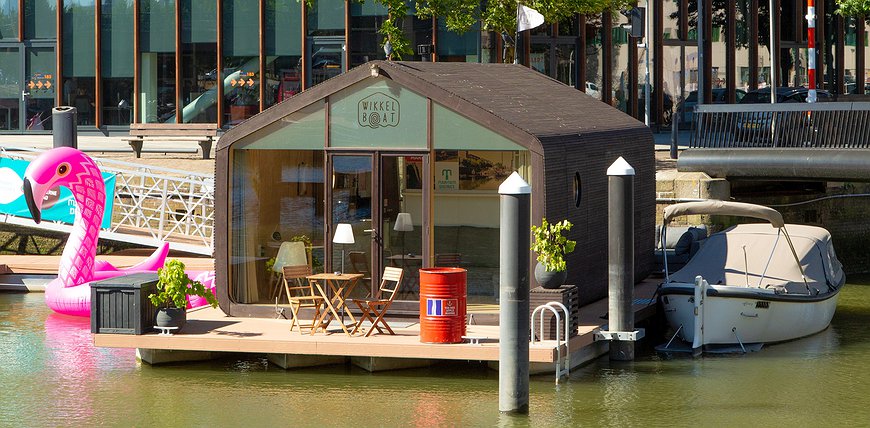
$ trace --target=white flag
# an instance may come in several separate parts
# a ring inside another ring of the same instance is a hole
[[[544,17],[537,11],[518,3],[517,16],[517,32],[533,29],[543,24],[544,22]]]

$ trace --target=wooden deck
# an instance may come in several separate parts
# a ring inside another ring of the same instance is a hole
[[[416,319],[397,319],[391,322],[396,336],[374,334],[367,338],[361,336],[347,337],[335,321],[327,333],[319,332],[313,335],[300,334],[298,330],[289,331],[290,321],[283,319],[230,318],[218,310],[206,308],[190,311],[183,333],[171,336],[162,336],[155,333],[143,335],[94,334],[94,344],[101,347],[136,348],[141,350],[194,351],[211,353],[232,352],[307,357],[318,356],[322,357],[407,359],[423,361],[440,360],[468,360],[497,362],[499,358],[499,327],[495,325],[468,325],[467,336],[483,337],[479,344],[429,344],[419,342],[419,325]],[[603,299],[581,308],[579,333],[569,341],[572,368],[607,352],[607,343],[593,341],[592,331],[606,324],[607,300]],[[655,306],[648,303],[656,288],[657,281],[649,280],[635,287],[635,320],[640,321],[654,314]],[[556,358],[556,342],[545,341],[539,344],[530,345],[529,362],[552,366]]]

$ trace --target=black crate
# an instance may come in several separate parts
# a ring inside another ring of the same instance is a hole
[[[91,283],[91,333],[131,334],[140,335],[152,331],[155,324],[156,309],[147,296],[155,292],[158,279],[157,273],[136,273],[95,282]]]

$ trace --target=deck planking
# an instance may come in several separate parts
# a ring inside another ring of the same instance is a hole
[[[421,343],[419,339],[419,324],[416,320],[398,319],[391,323],[396,336],[375,334],[367,338],[360,335],[347,337],[336,322],[331,323],[327,333],[319,332],[311,335],[289,330],[290,321],[282,319],[242,318],[229,317],[218,309],[202,308],[189,311],[188,321],[181,334],[165,337],[154,333],[142,335],[94,334],[94,344],[99,347],[136,348],[160,350],[172,350],[330,356],[359,357],[376,357],[417,359],[499,361],[499,325],[468,325],[467,336],[485,337],[480,343],[439,344]],[[571,338],[569,344],[570,354],[591,354],[587,361],[607,350],[594,342],[592,332],[608,323],[604,316],[609,308],[606,298],[581,307],[578,335]],[[635,287],[635,318],[639,322],[655,313],[655,306],[646,302],[653,297],[658,281],[648,280]],[[531,363],[554,363],[557,358],[555,341],[544,341],[530,346],[529,357]]]

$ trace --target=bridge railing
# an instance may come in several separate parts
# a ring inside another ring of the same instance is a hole
[[[807,148],[862,149],[870,148],[870,102],[826,102],[812,104],[798,103],[762,104],[702,105],[696,107],[693,121],[690,148]]]
[[[115,174],[116,178],[111,226],[100,233],[103,237],[148,245],[156,245],[164,241],[172,241],[172,247],[191,252],[210,255],[213,251],[214,233],[214,175],[171,169],[154,167],[120,161],[92,157],[103,172]],[[32,160],[43,150],[24,148],[0,147],[0,156],[17,159]],[[48,225],[52,229],[64,229]]]

